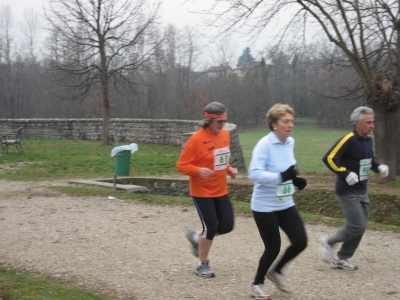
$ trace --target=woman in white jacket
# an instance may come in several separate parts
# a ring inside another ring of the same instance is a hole
[[[251,202],[251,207],[255,221],[264,244],[265,249],[260,259],[256,274],[251,289],[252,295],[258,299],[271,299],[264,285],[265,276],[274,283],[281,290],[287,293],[291,292],[282,273],[282,269],[289,261],[293,259],[307,247],[307,237],[304,225],[295,207],[292,195],[295,191],[294,185],[299,189],[303,189],[306,185],[306,180],[297,176],[296,163],[293,150],[295,142],[291,135],[294,124],[294,111],[289,105],[281,104],[275,104],[267,113],[267,121],[271,132],[260,140],[253,150],[249,171],[249,177],[254,184]],[[274,263],[281,250],[281,243],[280,228],[284,231],[292,244],[285,251],[280,261]]]

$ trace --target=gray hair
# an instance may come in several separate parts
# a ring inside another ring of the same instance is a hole
[[[204,109],[203,112],[203,119],[201,125],[202,128],[207,128],[213,121],[213,119],[207,118],[204,117],[204,112],[215,114],[221,114],[225,112],[227,112],[227,108],[222,104],[218,102],[212,102],[208,104],[207,104]]]
[[[374,112],[372,108],[364,106],[362,106],[357,108],[352,112],[352,113],[350,117],[350,121],[354,124],[361,121],[364,117],[364,115],[374,115]]]

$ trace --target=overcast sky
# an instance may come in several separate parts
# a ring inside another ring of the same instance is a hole
[[[181,26],[185,24],[199,24],[201,21],[199,17],[195,14],[191,14],[190,11],[198,11],[207,7],[209,7],[213,0],[199,0],[195,1],[191,0],[188,1],[184,0],[161,0],[163,4],[162,15],[162,20],[168,23],[172,23]],[[28,9],[32,8],[39,12],[43,11],[42,10],[43,4],[47,2],[47,0],[0,0],[0,5],[10,6],[15,16],[21,15],[24,9]]]
[[[216,32],[209,28],[204,28],[201,17],[197,14],[191,12],[196,11],[198,12],[211,6],[214,0],[161,0],[163,4],[161,15],[161,22],[174,24],[178,27],[181,28],[187,25],[196,27],[199,32],[202,36],[206,36],[211,33],[216,35]],[[41,14],[44,3],[48,0],[0,0],[0,5],[5,6],[9,6],[16,20],[21,20],[25,9],[33,9]],[[232,36],[231,47],[232,57],[231,64],[235,64],[245,47],[250,46],[254,57],[262,50],[263,42],[260,40],[252,44],[243,37],[236,37]],[[202,44],[207,45],[203,48],[210,48],[205,50],[206,51],[212,52],[215,45],[208,40]],[[215,57],[214,60],[218,60]]]

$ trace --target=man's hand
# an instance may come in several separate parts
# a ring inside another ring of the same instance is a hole
[[[229,174],[232,179],[236,179],[236,178],[238,172],[236,168],[228,167],[227,170],[228,176]]]
[[[359,180],[359,179],[357,174],[353,172],[350,172],[346,178],[347,179],[345,179],[349,186],[350,184],[350,186],[355,184],[360,181]]]
[[[381,164],[378,168],[379,173],[381,177],[387,177],[389,173],[389,169],[387,165]]]
[[[206,179],[213,175],[215,172],[212,170],[208,168],[199,168],[198,171],[199,176],[204,179]]]

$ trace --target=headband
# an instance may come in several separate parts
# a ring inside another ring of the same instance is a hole
[[[204,111],[203,116],[206,118],[210,119],[223,118],[227,118],[227,113],[225,112],[220,114],[216,114],[205,112]]]

